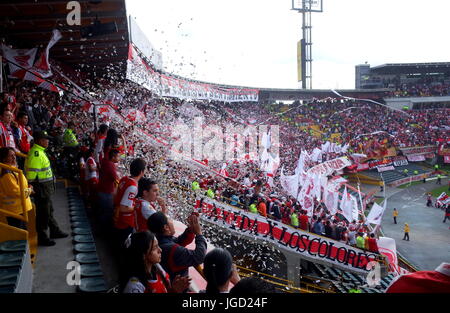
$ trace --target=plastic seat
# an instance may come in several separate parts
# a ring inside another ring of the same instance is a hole
[[[74,216],[70,218],[71,223],[78,222],[80,222],[87,223],[88,221],[87,217],[83,216]]]
[[[27,248],[27,241],[25,240],[14,240],[10,241],[0,242],[0,252],[21,252],[25,253]]]
[[[95,242],[93,237],[90,235],[75,235],[73,241],[75,243],[93,243]]]
[[[92,233],[90,229],[91,228],[74,228],[72,231],[72,232],[74,236],[77,235],[91,235],[92,237]]]
[[[107,291],[107,288],[106,283],[103,277],[89,277],[87,278],[82,278],[78,287],[81,292],[94,293]]]
[[[87,253],[80,253],[76,254],[75,259],[75,261],[79,262],[81,264],[86,264],[99,263],[99,260],[96,252],[89,252]]]
[[[77,253],[96,252],[96,247],[94,243],[78,243],[74,245],[74,249],[76,252]]]
[[[87,222],[75,222],[71,223],[71,225],[72,229],[79,228],[83,228],[90,229],[90,224]]]
[[[96,263],[91,263],[93,264],[82,264],[80,267],[80,273],[82,277],[94,277],[103,276],[103,272],[101,268],[100,264]]]
[[[17,284],[18,278],[20,274],[20,267],[13,267],[9,268],[6,268],[0,269],[0,285],[1,287],[10,286],[10,285],[14,286]]]
[[[72,211],[69,213],[70,217],[87,217],[86,213],[83,211]]]
[[[9,253],[1,253],[0,256],[0,268],[13,267],[21,267],[22,265],[23,259],[25,254],[22,252],[13,252]]]

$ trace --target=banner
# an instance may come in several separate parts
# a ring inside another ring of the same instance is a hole
[[[342,169],[353,164],[352,163],[347,157],[341,157],[336,159],[335,159],[322,163],[311,168],[307,171],[308,175],[317,174],[319,174],[323,176],[329,176],[335,171],[341,170]]]
[[[370,161],[367,163],[369,167],[369,169],[372,169],[381,166],[388,166],[393,164],[392,159],[390,158],[384,158],[380,160],[376,160]]]
[[[416,162],[425,161],[425,155],[421,154],[423,155],[407,155],[407,157],[408,161],[412,162]]]
[[[155,93],[160,96],[169,97],[173,97],[181,99],[210,100],[229,102],[258,102],[259,98],[259,89],[254,89],[232,88],[216,85],[191,81],[184,79],[168,76],[154,71],[150,65],[143,59],[139,55],[136,49],[130,43],[128,57],[126,78]]]
[[[196,207],[201,210],[200,219],[205,222],[211,223],[221,228],[225,231],[241,236],[248,236],[253,240],[257,239],[265,241],[274,245],[281,250],[297,254],[301,257],[313,261],[321,260],[320,261],[329,263],[344,269],[367,274],[366,266],[368,262],[376,260],[379,256],[378,254],[358,249],[337,241],[304,231],[299,229],[295,229],[289,226],[261,216],[260,215],[237,209],[230,206],[205,197],[201,200],[197,200]]]
[[[407,161],[406,157],[402,156],[397,156],[392,158],[394,166],[407,166],[408,164],[408,159]]]
[[[390,165],[391,166],[381,166],[383,167],[379,166],[377,168],[378,172],[383,172],[393,170],[395,170],[394,166]]]
[[[430,153],[435,153],[437,149],[437,147],[435,146],[424,146],[426,147],[410,148],[400,148],[401,152],[402,150],[403,155],[423,154]]]

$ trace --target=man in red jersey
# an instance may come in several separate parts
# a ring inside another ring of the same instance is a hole
[[[135,218],[134,209],[136,196],[138,192],[138,181],[145,175],[146,163],[143,159],[138,158],[133,160],[130,165],[130,176],[126,176],[121,179],[118,186],[117,192],[114,199],[114,225],[118,246],[122,247],[124,242],[133,231],[136,226],[135,223]]]
[[[136,230],[138,232],[144,231],[148,230],[147,221],[150,216],[158,211],[155,202],[157,202],[161,208],[161,212],[167,215],[167,207],[164,200],[159,196],[159,188],[157,182],[152,180],[148,178],[141,178],[138,183],[138,192],[136,201],[135,206]]]

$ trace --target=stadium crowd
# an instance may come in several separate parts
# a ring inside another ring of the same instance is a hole
[[[397,112],[378,105],[349,100],[328,99],[299,104],[283,112],[278,105],[261,105],[257,103],[226,104],[212,101],[187,101],[158,97],[130,82],[120,84],[100,79],[94,91],[105,99],[112,95],[116,97],[98,117],[99,127],[95,134],[88,102],[66,95],[62,97],[56,93],[36,88],[31,82],[10,83],[7,91],[2,95],[0,133],[2,152],[0,161],[27,170],[25,158],[19,156],[17,162],[7,160],[12,150],[26,155],[38,140],[49,139],[47,153],[57,175],[78,179],[88,202],[95,208],[104,233],[115,236],[118,255],[124,255],[121,282],[122,290],[126,292],[184,292],[190,284],[186,269],[204,262],[208,286],[205,292],[216,292],[228,289],[229,283],[238,284],[239,278],[227,252],[222,250],[206,255],[206,242],[193,207],[198,196],[206,196],[298,228],[374,252],[378,251],[376,239],[361,215],[358,221],[346,221],[340,213],[332,215],[323,203],[316,200],[313,213],[308,215],[297,200],[285,194],[277,177],[272,185],[260,169],[257,160],[249,158],[227,162],[225,176],[217,174],[223,167],[224,161],[203,160],[196,162],[171,159],[168,147],[160,142],[173,142],[174,125],[181,120],[188,124],[193,116],[203,116],[203,127],[214,125],[222,127],[268,124],[280,126],[280,161],[287,173],[292,173],[301,149],[310,153],[337,133],[337,144],[350,144],[348,152],[328,153],[316,161],[308,160],[306,168],[343,155],[384,153],[391,147],[406,147],[436,144],[437,140],[449,134],[442,126],[450,124],[449,109]],[[174,231],[172,219],[187,221],[188,227],[183,234],[174,240]],[[223,277],[218,277],[210,267],[210,262],[224,268]],[[55,223],[49,237],[60,238],[65,237]],[[184,248],[195,240],[195,251]],[[44,238],[40,242],[45,245],[52,245],[50,239]],[[31,183],[29,194],[36,200]],[[312,125],[318,125],[319,131],[311,130]]]

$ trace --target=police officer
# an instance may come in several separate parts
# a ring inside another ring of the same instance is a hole
[[[56,244],[52,239],[68,237],[68,235],[60,230],[53,216],[53,209],[51,196],[55,190],[55,178],[52,171],[50,162],[45,152],[48,147],[50,138],[46,131],[39,131],[34,133],[34,144],[28,154],[25,164],[25,169],[26,177],[33,188],[35,192],[34,196],[34,200],[36,207],[36,226],[38,237],[38,244],[44,246],[52,246]],[[46,231],[48,227],[50,230],[50,238],[48,237]]]
[[[79,148],[79,144],[77,140],[76,135],[73,130],[75,127],[75,123],[72,121],[70,121],[63,135],[64,153],[69,171],[69,177],[74,177],[78,173],[77,168],[77,156]]]

